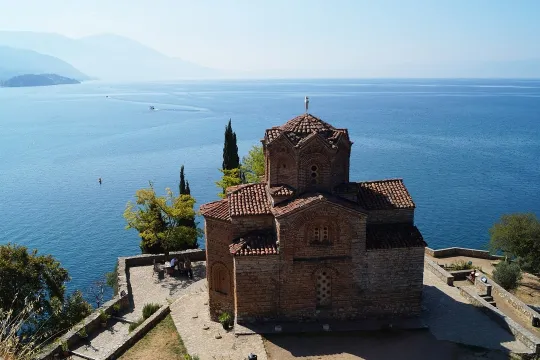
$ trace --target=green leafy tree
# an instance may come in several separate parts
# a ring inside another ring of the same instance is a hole
[[[493,277],[496,283],[497,283],[507,290],[512,290],[517,288],[522,278],[522,274],[519,265],[515,263],[511,263],[506,261],[503,261],[497,264],[493,272]]]
[[[265,172],[265,161],[264,154],[262,146],[253,146],[250,150],[247,156],[243,157],[242,162],[241,170],[245,177],[245,182],[250,183],[257,183],[261,181],[261,176],[263,176]]]
[[[24,331],[25,335],[38,335],[40,341],[44,341],[65,331],[90,313],[92,308],[77,291],[65,299],[65,283],[70,280],[67,270],[61,267],[61,264],[50,255],[38,255],[37,250],[28,251],[27,247],[9,244],[0,246],[0,309],[8,309],[15,313],[24,312],[29,303],[33,305],[32,316],[25,320]]]
[[[236,134],[232,129],[231,119],[225,129],[224,141],[223,156],[223,160],[222,169],[232,170],[240,167],[240,161],[238,153],[237,141]]]
[[[220,169],[223,175],[220,181],[216,181],[216,185],[224,191],[218,194],[219,197],[224,198],[226,197],[226,189],[231,186],[234,186],[242,184],[242,181],[240,175],[240,169],[237,168],[229,170],[225,169]]]
[[[536,274],[540,273],[540,222],[534,214],[519,214],[503,215],[498,223],[495,224],[490,230],[490,250],[494,252],[501,252],[510,259],[516,260],[521,269]]]
[[[166,196],[157,196],[151,183],[149,188],[141,189],[136,192],[136,200],[135,204],[128,202],[124,214],[127,224],[126,229],[137,229],[141,238],[141,249],[143,253],[163,253],[167,254],[171,251],[183,250],[197,247],[197,239],[202,233],[196,226],[194,209],[195,199],[189,195],[180,195],[176,198],[170,189],[166,189]]]

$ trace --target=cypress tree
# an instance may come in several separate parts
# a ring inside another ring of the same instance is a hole
[[[187,194],[189,195],[190,194],[186,192],[186,184],[184,174],[184,165],[182,165],[180,171],[180,178],[179,189],[179,193],[180,195]]]
[[[233,170],[231,169],[239,168],[240,164],[240,161],[238,153],[237,140],[235,132],[233,132],[232,128],[231,119],[230,119],[225,129],[224,139],[223,156],[223,160],[222,169]]]
[[[190,195],[190,190],[189,183],[190,182],[186,181],[186,185],[185,192],[186,195]]]

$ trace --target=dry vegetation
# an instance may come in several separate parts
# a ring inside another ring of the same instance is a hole
[[[186,354],[186,350],[170,315],[169,314],[132,347],[120,357],[120,360],[144,360],[148,359],[159,360],[184,360],[184,355]]]

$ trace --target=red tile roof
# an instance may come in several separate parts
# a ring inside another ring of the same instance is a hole
[[[280,185],[282,186],[271,187],[270,186],[269,191],[272,196],[292,196],[294,193],[294,189],[286,185]]]
[[[265,189],[266,183],[258,183],[256,184],[248,184],[227,188],[227,194],[229,202],[230,216],[260,215],[271,214],[269,200]]]
[[[200,211],[203,216],[220,220],[230,221],[229,210],[229,201],[226,199],[222,199],[224,200],[216,201],[204,204],[200,207]]]
[[[379,249],[402,248],[417,247],[426,247],[427,245],[417,227],[411,224],[383,224],[379,225],[368,225],[366,229],[366,247],[368,250]]]
[[[277,205],[272,208],[273,213],[277,217],[279,217],[292,212],[309,205],[318,202],[327,202],[343,206],[352,210],[363,212],[356,203],[347,200],[342,198],[336,197],[330,195],[317,193],[308,193],[296,198]]]
[[[300,145],[313,134],[316,133],[320,134],[333,147],[341,135],[348,136],[348,131],[345,129],[338,129],[318,118],[310,114],[306,113],[298,116],[290,120],[282,126],[273,128],[266,130],[266,135],[267,143],[270,143],[276,139],[282,134],[284,134],[296,145]]]
[[[236,256],[257,255],[273,255],[278,254],[278,249],[275,235],[271,232],[254,232],[246,235],[234,240],[232,244],[229,247],[230,253]]]
[[[402,179],[389,179],[385,180],[362,182],[357,183],[358,187],[358,201],[361,206],[367,210],[374,210],[414,208],[416,207],[408,191],[403,183]]]

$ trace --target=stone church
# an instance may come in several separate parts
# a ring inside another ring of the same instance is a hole
[[[213,319],[226,310],[235,315],[238,322],[281,320],[353,319],[378,317],[404,317],[420,315],[425,241],[414,223],[415,204],[401,179],[351,182],[349,178],[351,146],[347,129],[339,129],[306,112],[282,125],[268,129],[262,141],[265,157],[265,175],[260,183],[235,186],[227,189],[225,199],[201,205],[201,212],[205,219],[207,266],[210,311]]]

